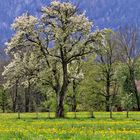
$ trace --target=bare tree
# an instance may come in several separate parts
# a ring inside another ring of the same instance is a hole
[[[140,99],[136,84],[136,76],[135,72],[136,74],[137,62],[138,58],[140,58],[140,54],[139,39],[139,32],[138,28],[134,27],[126,27],[124,28],[120,28],[120,29],[117,35],[118,44],[120,48],[120,58],[123,63],[126,64],[128,71],[128,76],[130,83],[132,87],[130,93],[132,92],[135,96],[137,104],[138,109],[140,112]]]
[[[104,97],[105,97],[106,109],[106,111],[110,111],[112,107],[111,106],[117,92],[118,85],[116,81],[116,70],[118,55],[118,51],[116,45],[116,41],[113,34],[111,33],[107,35],[106,36],[106,42],[104,46],[101,46],[101,50],[97,52],[98,57],[97,55],[96,62],[98,69],[99,67],[99,72],[100,76],[99,77],[98,76],[96,81],[102,83],[103,87],[102,89],[98,89],[100,94]]]

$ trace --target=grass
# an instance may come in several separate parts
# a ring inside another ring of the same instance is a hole
[[[21,119],[17,119],[17,114],[11,113],[0,114],[0,140],[68,140],[122,140],[139,140],[140,138],[140,112],[130,112],[130,117],[126,119],[126,114],[125,112],[113,113],[113,118],[109,120],[109,113],[101,112],[96,112],[95,114],[96,118],[94,119],[90,119],[89,117],[89,113],[87,112],[79,112],[77,113],[77,117],[78,118],[74,119],[74,114],[72,113],[67,113],[65,119],[55,119],[54,117],[54,113],[51,113],[51,119],[46,118],[48,117],[47,113],[39,113],[38,115],[39,119],[36,119],[36,113],[25,113],[21,114]]]

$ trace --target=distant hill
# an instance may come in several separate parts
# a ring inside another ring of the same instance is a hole
[[[135,24],[140,25],[140,0],[79,0],[80,6],[79,6],[81,10],[86,10],[86,13],[90,20],[94,20],[95,25],[99,27],[100,28],[110,28],[117,29],[119,26],[123,26],[127,24]],[[38,16],[40,12],[41,7],[44,5],[48,5],[50,2],[50,0],[4,0],[0,0],[0,42],[1,46],[11,37],[12,33],[11,29],[10,28],[10,24],[13,22],[14,18],[20,15],[24,12],[28,11],[32,14]],[[78,3],[78,0],[70,0],[74,3]]]

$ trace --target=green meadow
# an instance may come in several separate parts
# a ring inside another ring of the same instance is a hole
[[[55,119],[54,114],[55,113],[50,113],[50,118],[48,118],[48,113],[21,113],[21,119],[16,118],[19,116],[15,113],[12,113],[0,114],[0,140],[139,140],[140,138],[140,112],[130,112],[129,117],[130,118],[126,118],[126,112],[113,113],[113,117],[111,120],[109,117],[109,113],[101,112],[95,112],[95,118],[91,119],[89,113],[87,112],[77,112],[76,116],[72,113],[67,113],[65,119]]]

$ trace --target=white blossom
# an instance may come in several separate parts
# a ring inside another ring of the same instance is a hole
[[[35,25],[38,21],[38,19],[36,17],[32,16],[27,13],[25,13],[21,16],[16,18],[14,23],[12,25],[12,29],[17,30],[23,31],[27,31],[34,27]]]

